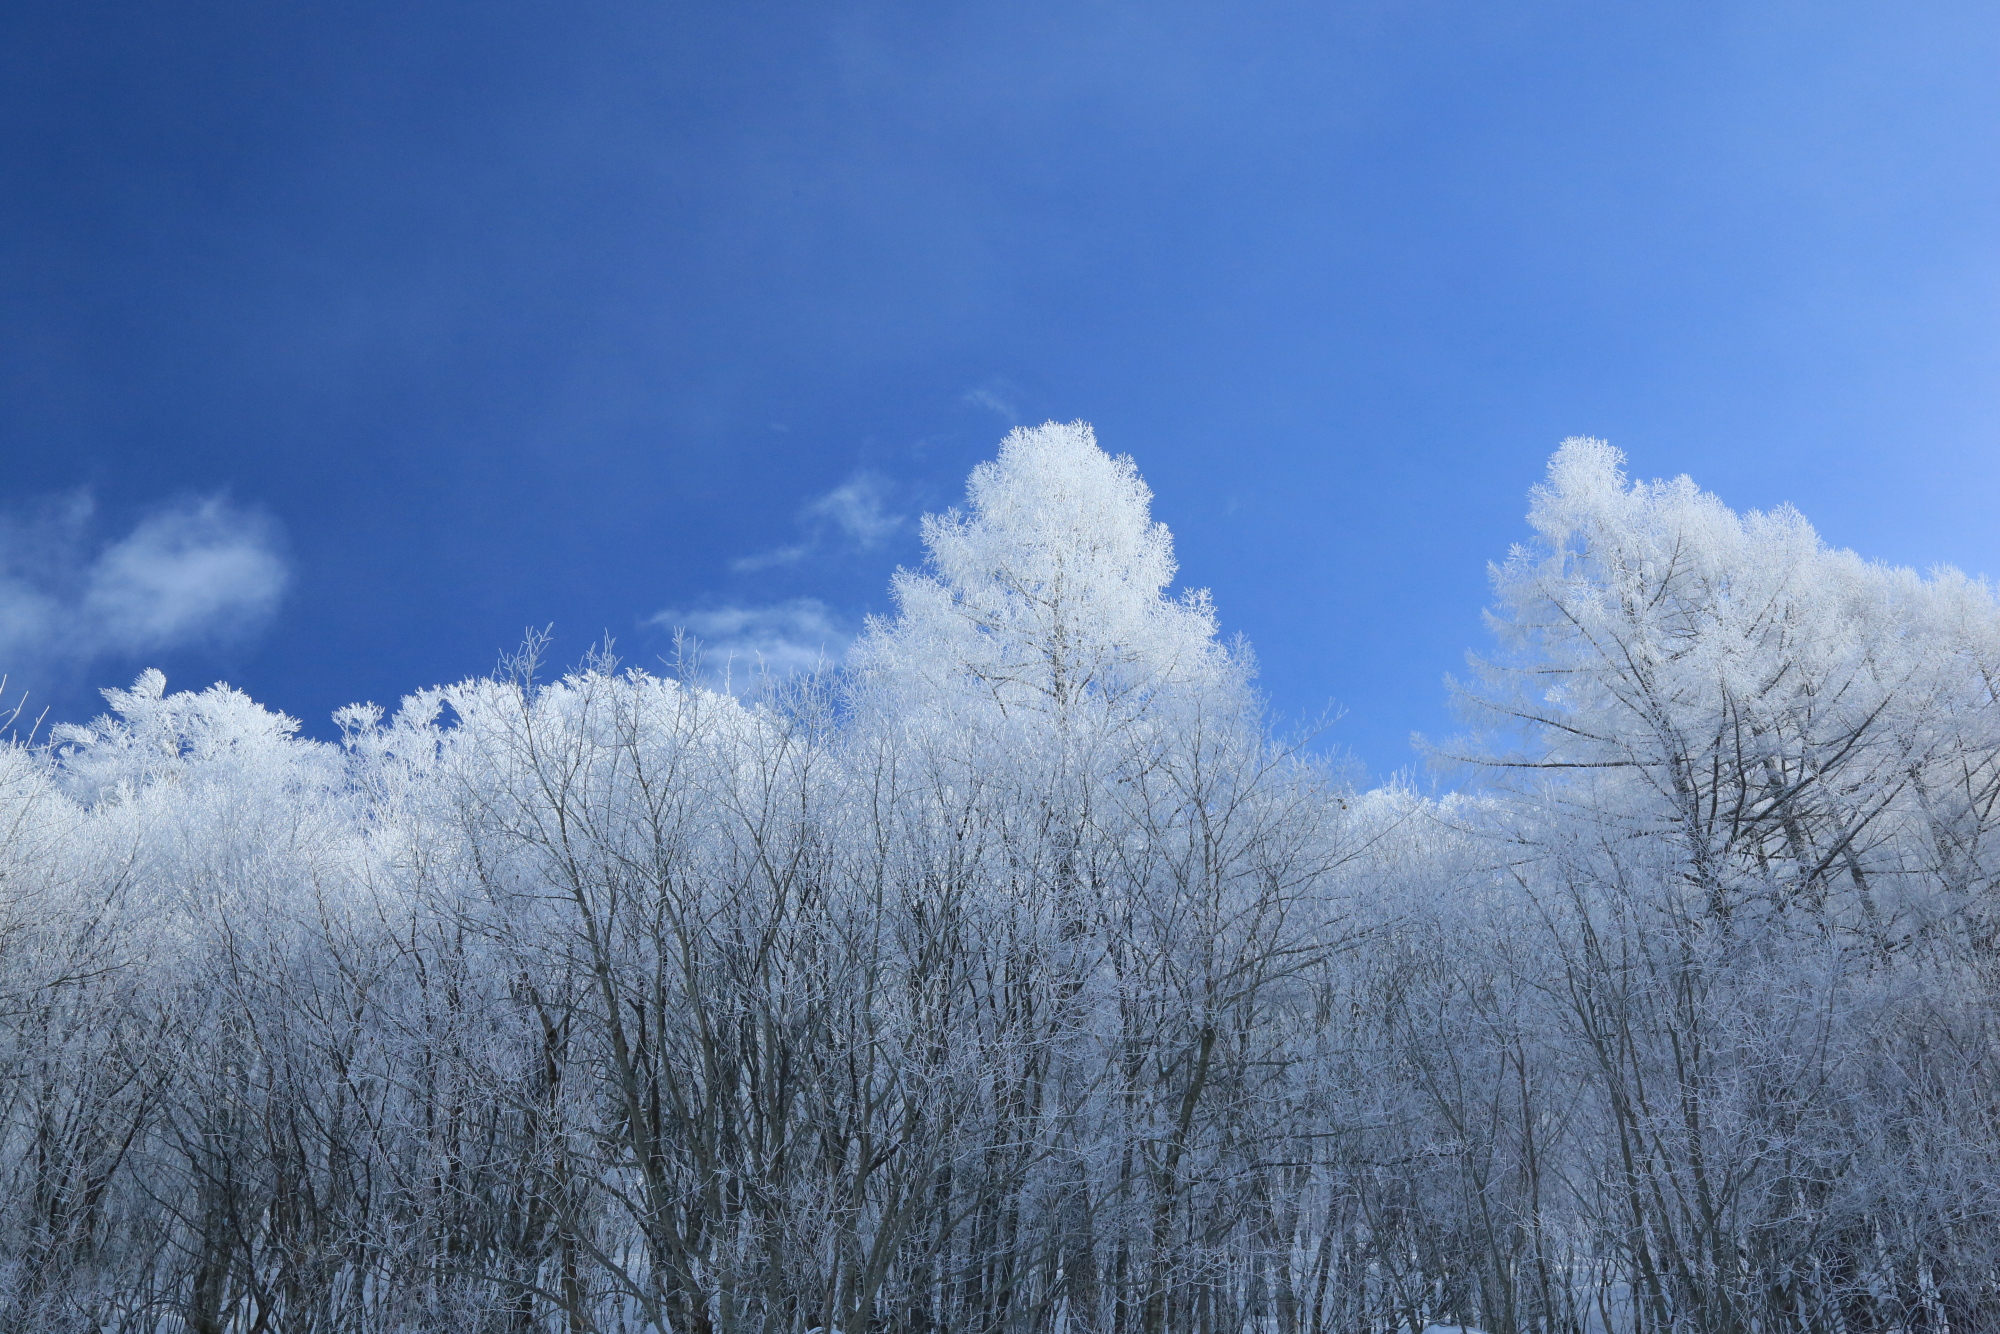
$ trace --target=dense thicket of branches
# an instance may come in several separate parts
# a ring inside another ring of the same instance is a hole
[[[51,1331],[786,1331],[1165,1334],[1416,1330],[1440,1320],[1504,1331],[1967,1331],[2000,1328],[2000,1064],[1994,831],[2000,783],[2000,610],[1983,584],[1888,569],[1825,548],[1795,513],[1737,516],[1686,482],[1629,486],[1607,446],[1570,441],[1534,498],[1535,541],[1497,568],[1499,652],[1461,692],[1478,732],[1454,750],[1484,782],[1453,798],[1353,789],[1273,738],[1204,597],[1168,598],[1172,548],[1129,461],[1104,456],[1081,426],[1017,432],[973,478],[968,509],[927,522],[928,566],[896,577],[897,617],[873,625],[844,668],[748,701],[599,661],[545,682],[535,664],[340,715],[345,745],[321,745],[227,687],[174,695],[149,671],[94,724],[0,751],[0,1328]]]

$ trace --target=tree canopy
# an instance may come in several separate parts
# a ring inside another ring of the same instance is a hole
[[[597,658],[548,677],[533,643],[504,671],[341,710],[333,745],[225,685],[176,693],[149,670],[92,722],[0,747],[0,1328],[58,1331],[881,1331],[885,1334],[1326,1334],[1476,1325],[1498,1334],[1964,1331],[2000,1325],[2000,919],[1995,902],[2000,608],[1987,585],[1946,569],[1922,576],[1827,547],[1795,511],[1737,514],[1687,480],[1633,483],[1605,442],[1565,441],[1532,498],[1531,537],[1493,568],[1495,647],[1455,689],[1471,730],[1437,749],[1463,790],[1355,789],[1319,752],[1273,733],[1205,592],[1174,590],[1174,548],[1132,459],[1103,452],[1086,424],[1013,431],[971,476],[964,508],[924,520],[925,564],[894,574],[895,615],[871,622],[846,663],[738,695]]]

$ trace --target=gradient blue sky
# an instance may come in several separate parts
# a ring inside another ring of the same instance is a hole
[[[1524,494],[1563,435],[1607,436],[1644,476],[1687,472],[1740,508],[1795,502],[1832,542],[1899,563],[2000,574],[2000,11],[1990,4],[1124,3],[262,3],[15,0],[0,17],[0,668],[66,718],[150,662],[183,688],[225,677],[325,734],[331,708],[485,670],[525,627],[554,623],[560,659],[607,631],[638,662],[667,651],[667,621],[807,636],[885,608],[888,572],[919,555],[911,515],[948,504],[1011,423],[1084,417],[1150,479],[1190,583],[1212,587],[1225,626],[1254,642],[1273,704],[1294,717],[1344,707],[1333,736],[1379,774],[1411,762],[1410,731],[1449,732],[1440,679],[1484,640],[1485,564],[1523,536]]]

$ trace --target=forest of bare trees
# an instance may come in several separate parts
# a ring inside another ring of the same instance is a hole
[[[1982,582],[1888,568],[1824,546],[1796,513],[1736,514],[1686,481],[1631,484],[1608,445],[1567,441],[1532,500],[1533,537],[1495,568],[1494,646],[1456,690],[1468,732],[1433,749],[1438,786],[1365,789],[1262,713],[1246,649],[1220,641],[1206,595],[1171,595],[1174,555],[1130,460],[1101,453],[1085,426],[1019,430],[972,476],[966,508],[925,521],[928,555],[843,663],[738,696],[597,657],[564,672],[534,642],[495,675],[340,712],[337,746],[224,686],[181,694],[147,671],[96,722],[0,748],[0,1328],[24,1331],[675,1334],[1408,1334],[1460,1322],[1499,1334],[1923,1334],[2000,1329],[2000,699],[2000,607]]]

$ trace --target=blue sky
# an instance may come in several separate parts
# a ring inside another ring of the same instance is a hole
[[[2000,9],[1970,4],[950,4],[96,3],[23,0],[0,15],[0,667],[60,719],[94,711],[94,690],[157,663],[178,687],[227,678],[325,734],[330,709],[485,670],[525,627],[554,623],[559,659],[609,631],[629,660],[652,662],[676,620],[743,643],[836,635],[885,603],[889,570],[919,556],[912,516],[952,501],[1012,422],[1088,418],[1106,447],[1135,455],[1178,542],[1184,581],[1212,588],[1225,628],[1253,641],[1273,705],[1294,718],[1344,708],[1333,735],[1378,774],[1412,762],[1408,733],[1450,731],[1440,679],[1484,640],[1485,566],[1524,535],[1525,492],[1563,435],[1607,436],[1644,476],[1687,472],[1740,508],[1796,503],[1831,541],[1892,562],[2000,573]]]

